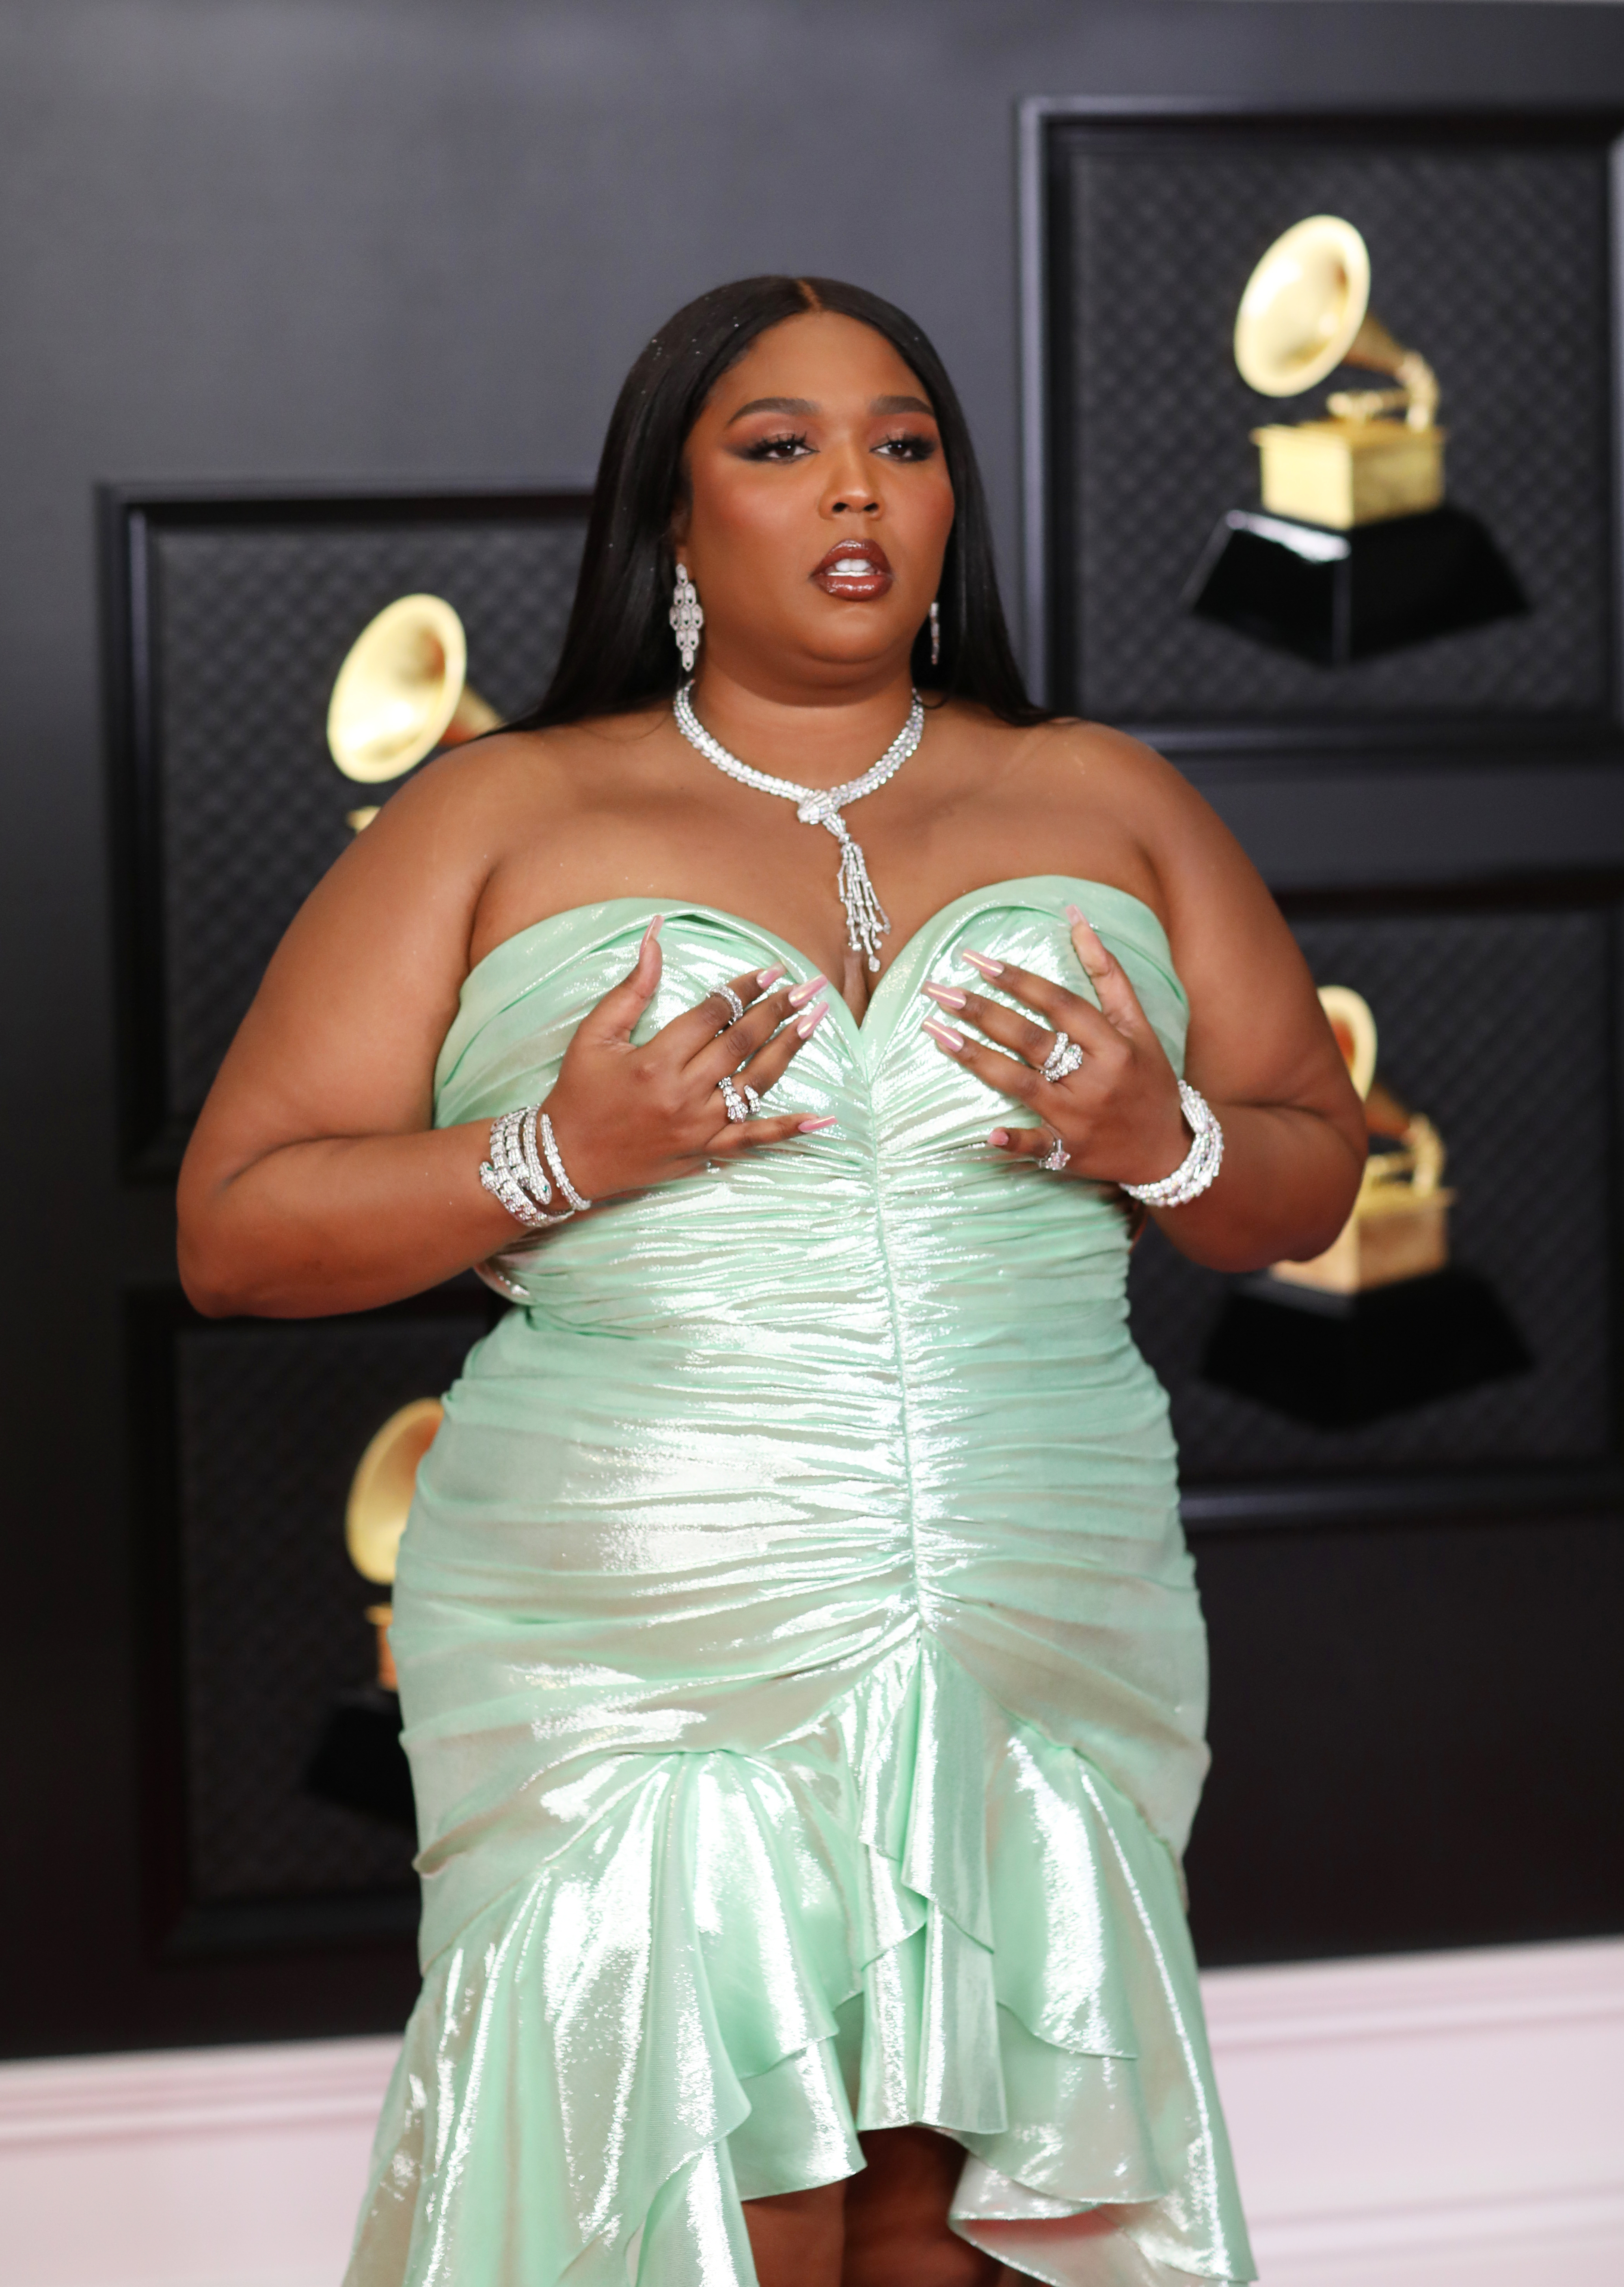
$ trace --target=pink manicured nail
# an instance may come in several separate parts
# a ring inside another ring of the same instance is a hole
[[[804,983],[792,988],[787,997],[791,1007],[800,1009],[827,985],[827,978],[820,974]]]
[[[808,1041],[828,1013],[828,1002],[819,1001],[805,1009],[797,1021],[795,1029],[802,1041]]]
[[[965,1045],[965,1036],[951,1027],[927,1017],[922,1022],[921,1030],[932,1037],[948,1051],[956,1055],[961,1052]]]
[[[968,948],[960,948],[959,959],[974,968],[983,977],[995,978],[1003,973],[1004,964],[992,957]]]
[[[997,1148],[1006,1147],[1010,1142],[1010,1132],[1000,1128],[992,1130],[988,1139],[989,1145]]]
[[[663,922],[663,915],[656,914],[649,921],[640,944],[638,958],[639,962],[650,943],[658,938]]]
[[[1074,928],[1085,927],[1099,939],[1098,926],[1074,904],[1065,908],[1067,917]],[[1090,974],[1106,974],[1106,968],[1102,967],[1097,971],[1091,969]],[[1105,953],[1105,961],[1108,965],[1110,958],[1108,953]],[[1101,952],[1105,952],[1101,939]]]
[[[837,1125],[837,1116],[829,1115],[805,1119],[798,1122],[797,1133],[810,1134],[824,1130]]]
[[[756,982],[759,988],[764,990],[775,983],[786,973],[784,965],[779,964],[757,971]]]
[[[964,992],[934,983],[927,983],[921,987],[922,993],[941,1005],[950,1009],[960,1009],[966,1006],[967,997]]]

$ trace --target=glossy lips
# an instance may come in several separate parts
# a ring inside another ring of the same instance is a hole
[[[840,542],[829,550],[809,577],[830,596],[850,600],[872,600],[887,595],[894,582],[894,574],[885,550],[875,539],[864,537]]]

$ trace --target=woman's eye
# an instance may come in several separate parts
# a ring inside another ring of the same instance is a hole
[[[935,439],[913,431],[884,439],[875,449],[891,457],[907,462],[923,462],[934,457],[939,449]]]
[[[745,448],[745,458],[763,462],[786,462],[799,457],[809,448],[808,437],[803,433],[784,433],[759,439]]]

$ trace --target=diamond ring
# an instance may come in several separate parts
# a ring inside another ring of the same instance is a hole
[[[731,1123],[744,1121],[750,1117],[750,1108],[736,1086],[732,1076],[724,1075],[716,1084],[723,1097],[728,1120]]]
[[[1068,1165],[1070,1157],[1057,1132],[1052,1149],[1037,1162],[1040,1167],[1049,1172],[1060,1172]]]
[[[1084,1061],[1084,1051],[1071,1041],[1063,1030],[1056,1033],[1053,1044],[1041,1068],[1042,1078],[1052,1083],[1057,1082],[1079,1068]]]
[[[745,1005],[739,996],[730,985],[724,983],[715,988],[715,995],[723,999],[728,1003],[730,1014],[729,1023],[739,1020],[745,1012]]]

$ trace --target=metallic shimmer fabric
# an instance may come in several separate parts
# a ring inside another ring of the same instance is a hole
[[[840,2179],[863,2164],[856,2132],[913,2121],[938,2125],[966,2148],[955,2224],[1022,2275],[1068,2287],[1160,2287],[1253,2275],[1209,2061],[1176,1867],[1203,1776],[1204,1657],[1163,1396],[1127,1335],[1124,1220],[1104,1191],[993,1160],[982,1140],[1006,1106],[918,1033],[923,981],[957,977],[964,942],[1085,988],[1061,912],[1076,897],[1123,964],[1177,1063],[1187,1011],[1159,923],[1124,892],[1045,876],[998,884],[950,904],[897,954],[860,1029],[839,999],[776,1094],[840,1128],[608,1207],[548,1235],[520,1273],[530,1299],[473,1350],[424,1466],[399,1564],[394,1630],[422,1839],[424,1988],[386,2106],[348,2287],[752,2287],[740,2200]],[[469,977],[436,1074],[439,1123],[487,1117],[546,1093],[574,1025],[631,964],[650,903],[626,898],[552,916],[496,948]],[[648,1031],[744,969],[805,960],[770,933],[713,908],[667,906],[664,978]]]

